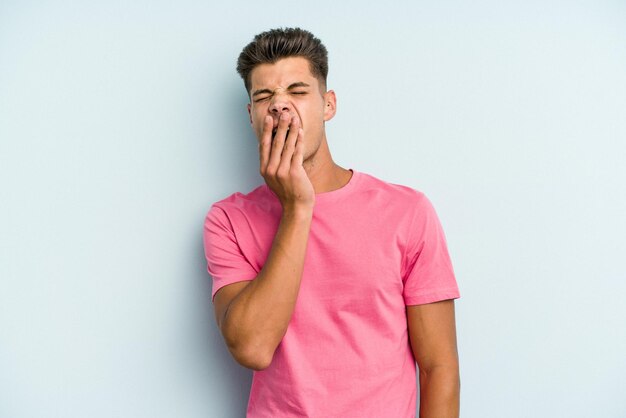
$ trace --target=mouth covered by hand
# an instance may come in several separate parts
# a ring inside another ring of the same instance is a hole
[[[272,141],[275,137],[276,133],[278,129],[278,127],[280,116],[276,117],[273,117],[273,118]],[[289,136],[290,129],[297,117],[296,115],[290,114],[289,115],[290,121],[286,131],[285,133],[285,137]]]
[[[277,132],[277,127],[275,127],[274,129],[273,127],[272,134],[272,140],[274,139]],[[290,130],[288,126],[285,136],[287,137],[289,133]]]

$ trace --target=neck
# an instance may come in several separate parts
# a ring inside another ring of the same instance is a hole
[[[316,194],[332,191],[343,187],[348,183],[352,175],[350,171],[338,165],[333,161],[326,139],[325,134],[317,151],[303,162],[303,166],[314,188]]]

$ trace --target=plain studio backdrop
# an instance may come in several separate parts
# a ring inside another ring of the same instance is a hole
[[[626,5],[620,1],[479,1],[397,2],[337,1],[270,3],[251,2],[150,1],[70,2],[4,0],[0,10],[0,418],[99,417],[244,417],[252,373],[232,361],[216,326],[202,243],[203,219],[211,204],[237,191],[247,192],[264,182],[258,172],[257,144],[248,124],[246,91],[234,68],[237,55],[256,33],[273,27],[298,26],[312,31],[328,46],[330,62],[329,86],[338,94],[338,113],[327,125],[330,149],[338,164],[423,191],[431,199],[442,220],[462,297],[456,301],[463,418],[551,417],[626,417],[623,383],[626,372],[626,165]]]

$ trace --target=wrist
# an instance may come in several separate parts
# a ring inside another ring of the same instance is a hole
[[[285,205],[283,208],[283,212],[282,214],[283,218],[287,218],[297,220],[311,220],[313,213],[313,205],[311,204],[298,203],[296,204]]]

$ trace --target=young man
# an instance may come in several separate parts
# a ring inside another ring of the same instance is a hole
[[[327,50],[311,33],[297,28],[271,30],[260,34],[241,52],[237,67],[250,97],[248,108],[252,128],[258,138],[260,171],[265,183],[246,194],[236,193],[212,205],[205,219],[204,242],[209,274],[213,277],[213,298],[216,320],[231,354],[239,364],[254,370],[247,417],[349,417],[404,418],[416,416],[416,360],[419,366],[420,417],[458,417],[460,385],[453,299],[460,297],[441,224],[430,201],[421,191],[384,181],[353,169],[344,169],[332,161],[324,126],[336,114],[336,94],[327,88]]]

